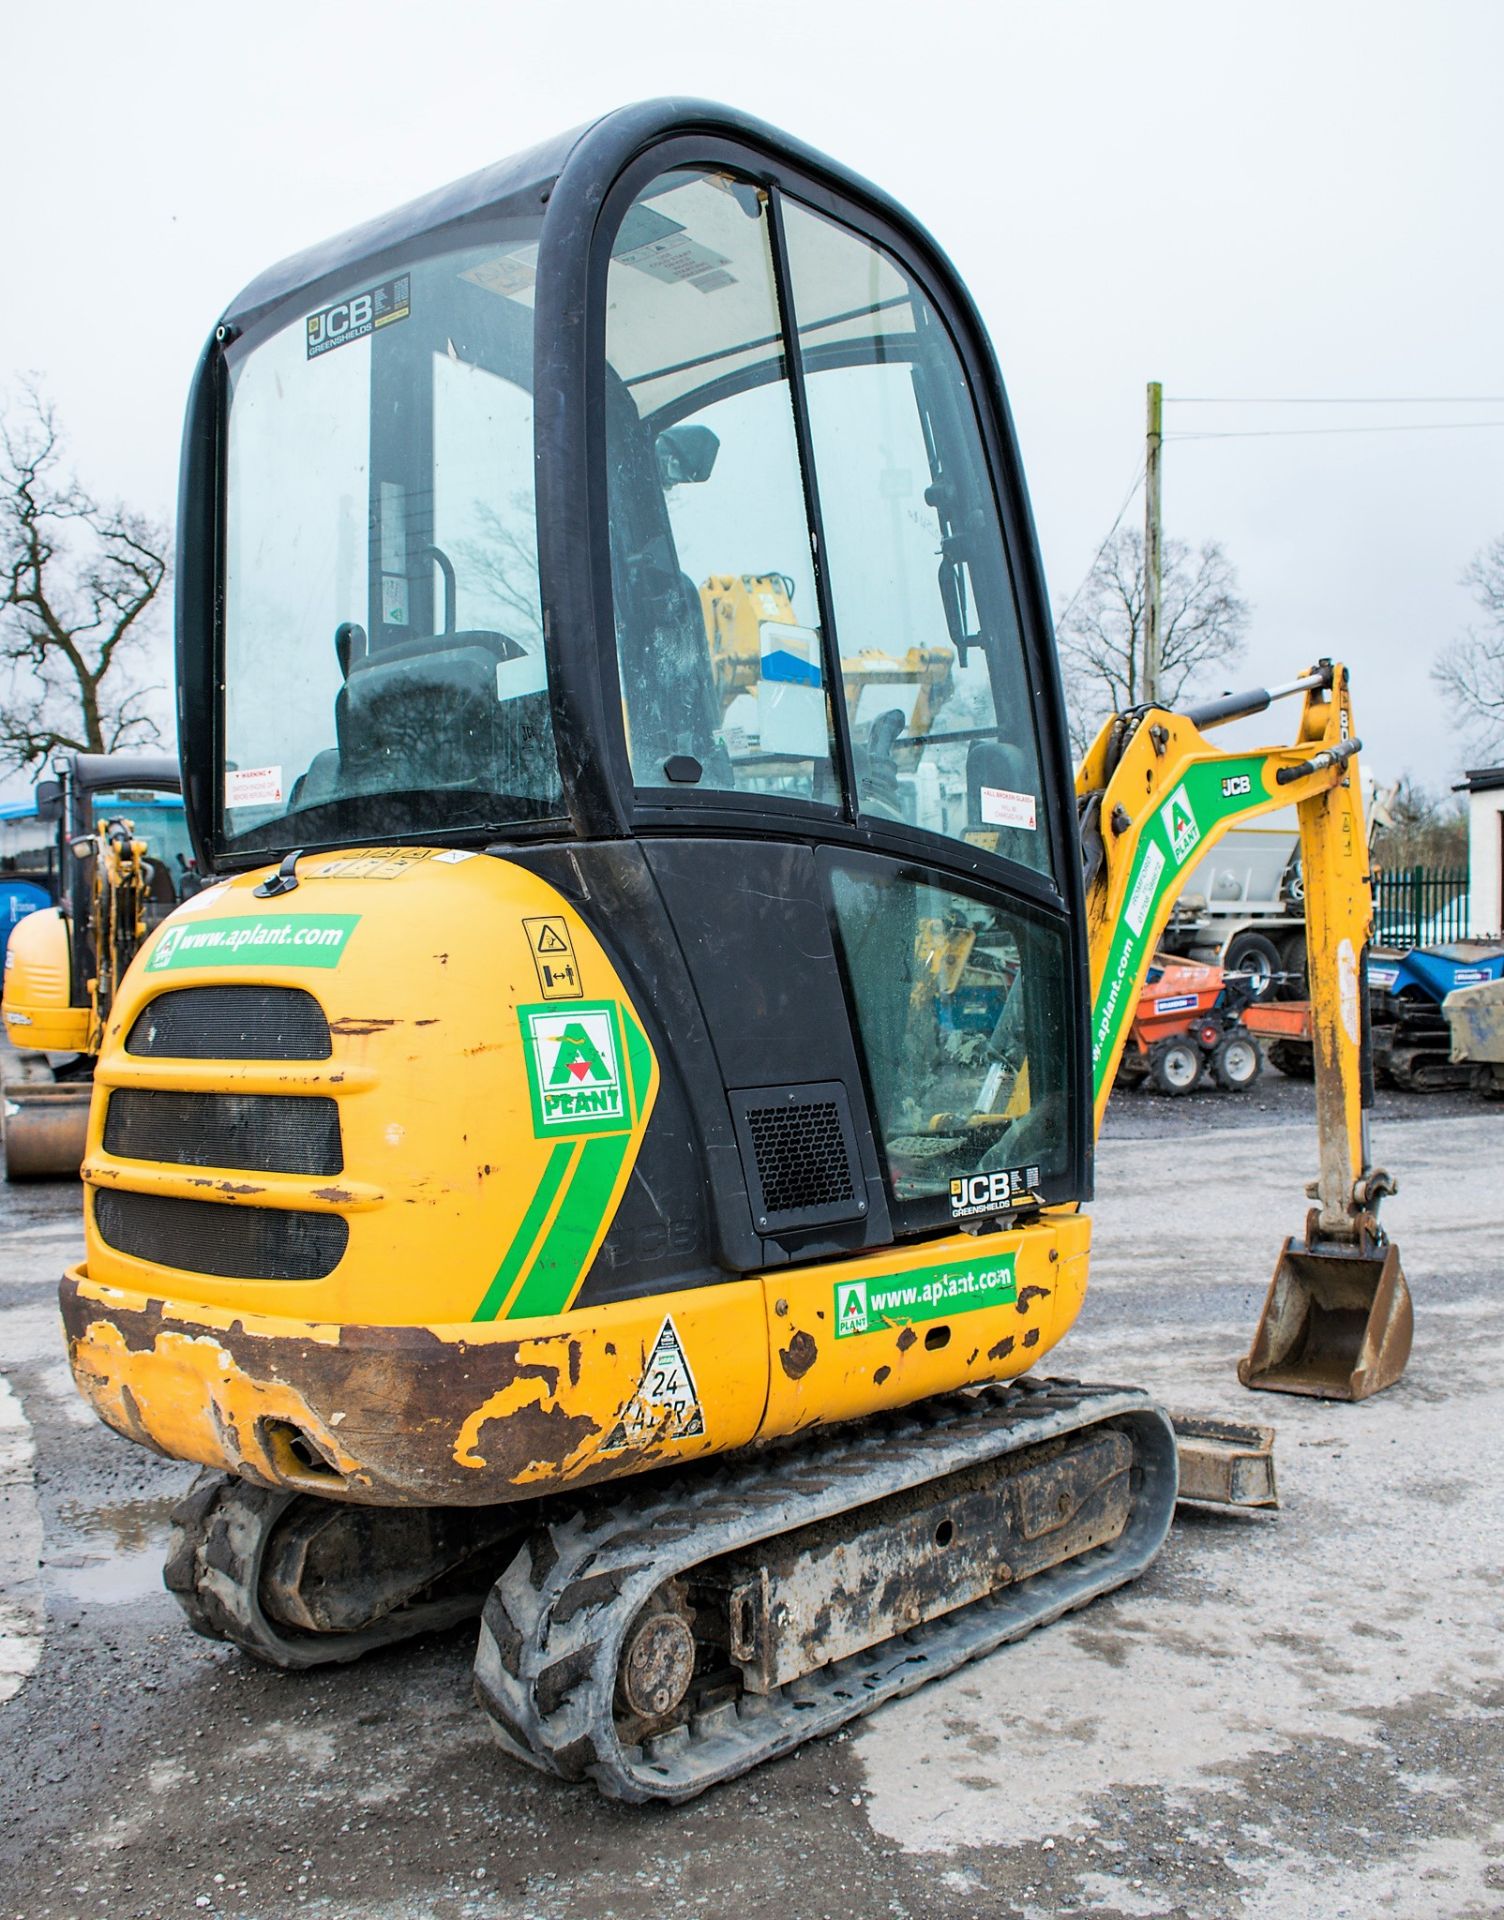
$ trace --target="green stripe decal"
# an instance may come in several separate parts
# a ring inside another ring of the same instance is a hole
[[[541,1185],[478,1313],[476,1319],[552,1317],[564,1313],[583,1279],[602,1229],[624,1162],[634,1143],[634,1131],[601,1131],[598,1117],[574,1123],[584,1140],[561,1141],[553,1150]],[[600,1003],[620,1022],[625,1052],[624,1103],[630,1126],[643,1114],[651,1084],[654,1060],[646,1036],[624,1004]],[[534,1091],[535,1132],[557,1124],[545,1114],[536,1087]],[[539,1246],[534,1245],[566,1173],[557,1211]],[[520,1009],[523,1015],[540,1013],[556,1022],[561,1016],[559,1009]],[[509,1307],[505,1303],[520,1274],[524,1276]]]
[[[1205,855],[1205,842],[1215,830],[1236,817],[1267,809],[1272,800],[1262,778],[1269,754],[1193,764],[1167,800],[1157,806],[1139,838],[1121,913],[1113,931],[1106,964],[1093,1006],[1091,1023],[1094,1102],[1099,1100],[1136,1005],[1138,981],[1149,962],[1172,891],[1178,891],[1181,873]]]
[[[547,1162],[542,1180],[525,1214],[521,1224],[474,1316],[476,1320],[495,1320],[532,1249],[575,1150],[572,1142],[561,1142],[554,1147]]]
[[[592,1137],[585,1142],[555,1219],[506,1317],[510,1319],[553,1316],[563,1312],[582,1274],[606,1210],[631,1139],[631,1134]]]

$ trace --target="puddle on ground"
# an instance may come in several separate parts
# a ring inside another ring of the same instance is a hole
[[[162,1591],[162,1575],[174,1498],[137,1501],[101,1508],[65,1507],[61,1514],[70,1538],[44,1557],[44,1575],[48,1586],[77,1600],[94,1605],[124,1605]]]

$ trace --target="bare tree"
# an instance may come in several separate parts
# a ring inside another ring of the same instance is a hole
[[[141,684],[138,672],[168,573],[168,528],[119,505],[101,505],[64,469],[62,437],[54,406],[31,380],[0,417],[0,768],[25,769],[63,748],[99,752],[153,743],[161,734],[148,702],[162,688]]]
[[[1100,550],[1087,581],[1059,623],[1058,640],[1070,711],[1073,744],[1082,752],[1105,717],[1143,703],[1147,697],[1144,651],[1144,543],[1141,531],[1122,528]],[[1207,542],[1195,553],[1183,542],[1168,539],[1162,546],[1160,701],[1173,705],[1200,671],[1235,659],[1242,651],[1249,615],[1249,604],[1237,594],[1237,574],[1218,542]]]
[[[471,522],[480,537],[463,542],[457,550],[476,582],[500,606],[507,621],[507,636],[525,645],[531,651],[542,647],[542,631],[538,595],[538,564],[530,498],[525,495],[513,495],[505,515],[490,503],[477,499],[471,504]]]
[[[1379,866],[1390,871],[1417,865],[1431,867],[1462,867],[1468,863],[1468,828],[1466,804],[1448,793],[1435,793],[1405,773],[1386,791],[1376,792],[1372,806],[1375,857]]]
[[[1443,650],[1432,670],[1432,678],[1452,703],[1481,754],[1490,753],[1504,744],[1504,539],[1502,535],[1476,555],[1461,576],[1461,583],[1470,588],[1484,618],[1483,628],[1470,628]]]

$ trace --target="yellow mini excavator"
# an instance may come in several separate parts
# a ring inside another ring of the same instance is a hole
[[[146,934],[198,886],[199,877],[189,858],[176,761],[161,753],[65,754],[53,763],[55,777],[38,783],[37,816],[57,822],[57,840],[50,859],[57,904],[29,915],[16,929],[6,948],[2,1022],[11,1047],[3,1066],[3,1155],[7,1180],[77,1176],[85,1147],[93,1068],[115,993]]]
[[[1283,1254],[1247,1370],[1250,1384],[1357,1396],[1403,1367],[1410,1317],[1364,1136],[1362,959],[1370,908],[1346,673],[1324,662],[1280,690],[1302,700],[1294,745],[1225,756],[1203,730],[1274,695],[1115,717],[1074,781],[1043,585],[1004,397],[980,321],[945,257],[901,208],[821,156],[731,111],[670,101],[615,114],[272,269],[233,302],[205,351],[186,426],[178,601],[185,800],[210,887],[168,917],[117,993],[98,1067],[87,1157],[87,1256],[61,1290],[76,1381],[116,1431],[207,1470],[179,1510],[166,1578],[197,1627],[284,1668],[310,1667],[481,1613],[475,1685],[501,1742],[522,1760],[628,1800],[685,1800],[1134,1578],[1159,1550],[1177,1497],[1176,1432],[1143,1392],[1032,1378],[1077,1317],[1086,1287],[1094,1133],[1137,994],[1182,875],[1232,821],[1294,801],[1304,832],[1321,1156],[1314,1210]]]

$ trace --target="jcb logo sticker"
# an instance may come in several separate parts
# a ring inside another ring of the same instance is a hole
[[[1040,1170],[1038,1165],[951,1178],[950,1199],[952,1217],[957,1218],[971,1217],[1009,1208],[1034,1195],[1040,1184]]]
[[[1177,865],[1182,864],[1201,839],[1200,830],[1190,803],[1185,784],[1181,783],[1161,809],[1161,818]]]
[[[307,358],[311,359],[370,334],[381,327],[410,316],[410,277],[404,273],[307,316],[306,325]]]
[[[535,1131],[539,1137],[594,1132],[621,1132],[631,1125],[631,1115],[622,1067],[623,1055],[618,1009],[613,1002],[581,1003],[567,1007],[519,1007]]]
[[[1221,792],[1224,799],[1231,799],[1251,795],[1252,785],[1250,775],[1237,775],[1221,779]]]

